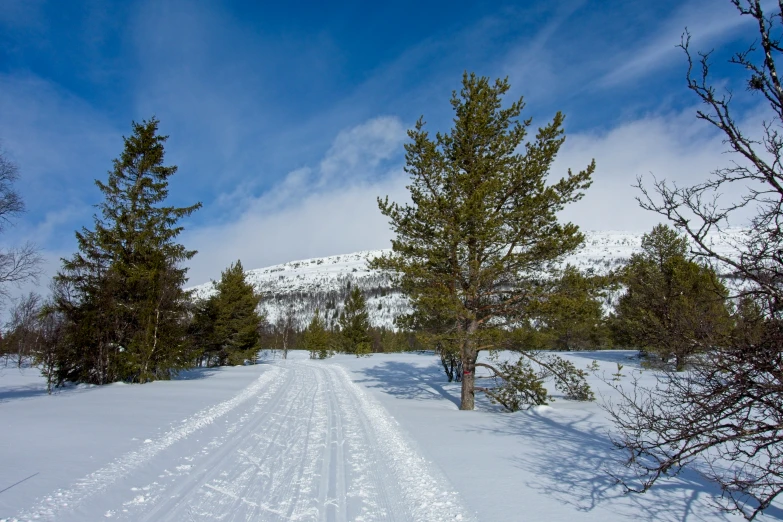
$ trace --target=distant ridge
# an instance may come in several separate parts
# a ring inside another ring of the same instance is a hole
[[[317,308],[329,323],[338,317],[349,285],[359,287],[366,294],[371,323],[375,326],[393,327],[395,317],[409,311],[407,300],[392,283],[388,276],[367,269],[367,261],[391,250],[371,250],[326,257],[292,261],[268,267],[253,269],[246,272],[248,279],[262,296],[261,308],[269,323],[274,323],[290,308],[299,327],[303,327],[310,321]],[[643,232],[607,231],[586,231],[584,246],[563,261],[584,270],[591,269],[598,273],[605,273],[624,264],[632,254],[640,250]],[[734,229],[721,236],[715,236],[710,239],[720,251],[729,253],[745,232],[740,229]],[[211,282],[191,288],[198,297],[208,296],[213,290]]]

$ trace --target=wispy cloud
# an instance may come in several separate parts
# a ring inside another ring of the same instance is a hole
[[[92,183],[94,179],[103,177],[111,165],[111,160],[119,151],[121,144],[120,134],[104,116],[99,114],[88,103],[49,82],[33,76],[17,76],[0,75],[0,138],[9,156],[20,167],[20,182],[17,187],[27,206],[28,213],[18,226],[4,233],[2,241],[16,242],[27,239],[49,243],[51,247],[59,248],[72,243],[72,231],[77,223],[87,224],[93,212],[90,202],[97,202],[99,193]],[[66,239],[62,237],[63,225],[71,225]]]
[[[257,197],[244,198],[244,210],[235,219],[212,226],[203,226],[187,232],[183,239],[189,246],[200,251],[191,263],[190,279],[195,284],[217,277],[220,269],[239,258],[247,268],[259,267],[295,259],[386,247],[391,236],[386,221],[377,208],[376,197],[388,195],[399,201],[406,199],[400,159],[405,130],[399,119],[392,117],[378,117],[338,133],[325,155],[314,168],[304,167],[291,172],[277,184]]]
[[[694,117],[694,108],[689,108],[681,112],[646,116],[614,127],[607,131],[578,133],[569,136],[553,168],[552,176],[562,176],[568,168],[583,169],[593,157],[597,164],[592,184],[583,200],[567,208],[561,216],[588,230],[629,230],[646,231],[663,219],[659,215],[642,210],[635,199],[641,193],[633,186],[641,175],[649,186],[653,177],[685,185],[695,184],[706,179],[713,170],[727,165],[730,160],[724,153],[725,147],[720,136]]]
[[[718,41],[732,35],[744,26],[752,25],[752,21],[746,17],[741,17],[729,2],[701,1],[692,0],[684,5],[671,17],[663,21],[657,29],[654,37],[619,53],[611,69],[596,80],[594,87],[602,88],[615,86],[636,80],[642,77],[650,75],[665,67],[680,63],[682,51],[676,47],[686,28],[691,27],[694,48],[707,50]]]

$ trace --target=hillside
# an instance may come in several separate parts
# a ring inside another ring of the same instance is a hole
[[[408,311],[407,301],[386,275],[368,270],[367,261],[389,250],[373,250],[320,258],[295,261],[247,271],[247,277],[263,297],[261,305],[269,323],[274,323],[289,310],[299,327],[306,326],[317,308],[330,322],[337,319],[350,286],[358,286],[366,295],[372,325],[392,327],[395,317]],[[563,261],[584,270],[592,269],[598,273],[605,273],[620,266],[628,260],[632,254],[640,249],[642,233],[618,231],[588,231],[584,247]],[[730,252],[732,247],[741,236],[742,230],[735,230],[725,236],[714,236],[713,242],[721,251]],[[211,282],[192,288],[200,298],[213,292]]]

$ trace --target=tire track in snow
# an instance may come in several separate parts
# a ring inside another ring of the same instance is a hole
[[[72,509],[94,495],[103,492],[119,479],[127,475],[140,466],[148,462],[160,452],[186,438],[202,428],[214,422],[257,394],[265,387],[276,379],[281,370],[276,367],[270,367],[252,383],[238,394],[232,398],[198,412],[157,438],[147,443],[139,449],[125,454],[108,465],[86,476],[67,489],[57,490],[30,509],[10,519],[13,520],[43,520],[55,518],[60,511]]]

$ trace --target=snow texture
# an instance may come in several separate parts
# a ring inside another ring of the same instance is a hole
[[[1,520],[96,520],[104,518],[147,521],[211,520],[362,521],[433,521],[474,520],[472,515],[436,467],[425,461],[382,406],[350,380],[344,368],[297,359],[258,366],[259,376],[248,386],[229,399],[200,410],[158,436],[145,439],[139,447],[69,484],[40,497],[33,505]],[[40,404],[57,398],[41,397]],[[4,483],[12,479],[2,475]]]
[[[395,318],[410,311],[408,302],[388,276],[368,269],[366,261],[390,252],[390,250],[374,250],[328,257],[295,261],[247,271],[247,278],[262,296],[261,309],[269,323],[276,323],[290,307],[298,327],[303,328],[309,323],[316,309],[329,321],[337,318],[348,293],[347,286],[351,284],[360,287],[366,296],[371,325],[393,328]],[[571,264],[582,270],[592,269],[598,273],[605,273],[624,264],[632,254],[640,250],[642,233],[615,231],[585,232],[585,244],[576,252],[563,260],[562,265]],[[722,253],[731,254],[743,236],[742,229],[732,229],[727,234],[710,236],[710,241]],[[204,297],[213,293],[212,283],[192,288],[197,296]]]
[[[0,520],[4,522],[33,520],[246,521],[455,521],[652,522],[738,521],[742,518],[721,512],[712,501],[721,492],[697,473],[698,463],[643,495],[626,495],[614,477],[631,478],[610,441],[611,426],[600,402],[617,396],[607,382],[628,387],[633,377],[650,385],[655,374],[640,367],[634,351],[565,352],[576,367],[600,366],[588,379],[601,398],[597,403],[571,402],[556,394],[552,403],[509,415],[478,396],[476,412],[458,411],[459,384],[446,382],[437,357],[430,353],[378,354],[364,359],[343,355],[324,361],[310,361],[303,352],[292,352],[289,360],[274,359],[269,351],[263,365],[191,371],[178,380],[141,385],[79,386],[46,396],[44,382],[34,369],[0,368],[0,415],[5,420],[0,435]],[[783,510],[776,502],[759,521],[783,520]]]

